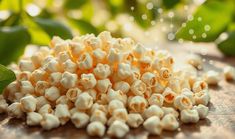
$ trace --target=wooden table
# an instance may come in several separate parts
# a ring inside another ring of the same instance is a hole
[[[231,82],[229,83],[223,80],[221,80],[218,87],[211,87],[210,91],[211,95],[211,101],[209,105],[210,110],[207,119],[201,120],[197,124],[181,125],[179,130],[174,132],[168,132],[164,131],[161,136],[148,136],[147,132],[141,128],[133,130],[125,137],[128,139],[145,139],[149,138],[153,139],[160,138],[167,138],[188,139],[186,138],[195,139],[235,139],[235,82]],[[50,131],[44,131],[39,127],[29,127],[25,124],[24,120],[15,119],[11,119],[5,115],[0,115],[0,139],[18,139],[22,138],[27,139],[42,139],[46,138],[61,139],[87,139],[91,138],[86,134],[85,130],[80,130],[75,128],[72,123],[69,123],[64,126],[58,128]],[[235,66],[235,58],[225,58],[217,51],[213,45],[211,46],[197,46],[197,49],[191,48],[192,51],[201,53],[200,49],[203,47],[203,49],[207,49],[207,55],[203,51],[203,56],[206,60],[205,65],[205,70],[212,69],[221,71],[221,68],[228,64]],[[171,50],[177,55],[182,57],[182,51],[184,52],[185,48],[181,48],[176,50]]]

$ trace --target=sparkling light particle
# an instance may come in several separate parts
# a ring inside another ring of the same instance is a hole
[[[174,16],[174,11],[173,13],[172,11],[168,13],[168,16],[171,18],[175,17]]]
[[[144,14],[141,16],[143,20],[146,20],[147,19],[147,15],[145,14]]]
[[[192,29],[190,29],[189,31],[189,35],[190,33],[191,35],[194,34],[194,30]]]
[[[205,31],[210,31],[211,29],[210,25],[205,25],[204,28]]]
[[[202,35],[202,38],[206,38],[207,36],[206,32],[205,34],[204,32]]]
[[[171,41],[175,39],[175,34],[171,32],[171,33],[168,34],[168,39],[171,40]]]
[[[146,8],[149,10],[153,9],[153,7],[154,7],[152,2],[148,2],[146,5]]]
[[[202,21],[202,17],[198,17],[197,19],[199,22]]]

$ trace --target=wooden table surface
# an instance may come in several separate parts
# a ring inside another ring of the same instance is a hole
[[[174,132],[168,132],[164,131],[161,136],[148,136],[148,133],[141,128],[136,129],[132,129],[125,138],[128,139],[145,139],[149,138],[152,139],[163,138],[167,138],[188,139],[186,138],[195,139],[235,139],[235,82],[231,82],[229,83],[223,80],[221,80],[218,87],[211,87],[210,91],[211,95],[211,100],[209,106],[209,113],[208,117],[204,120],[200,120],[197,124],[193,124],[181,125],[179,130]],[[67,123],[66,125],[50,131],[44,131],[39,127],[29,127],[25,124],[25,120],[13,119],[9,118],[5,113],[0,116],[0,139],[21,139],[19,138],[27,139],[42,139],[46,138],[57,139],[87,139],[91,138],[86,134],[85,130],[75,128],[72,123]],[[208,46],[206,54],[201,55],[206,59],[205,66],[205,70],[211,69],[221,71],[222,67],[228,64],[235,66],[235,58],[225,58],[216,50],[214,46]],[[200,46],[198,48],[192,51],[201,53],[200,50]]]

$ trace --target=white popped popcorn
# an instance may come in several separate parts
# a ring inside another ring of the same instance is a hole
[[[40,125],[40,123],[43,118],[44,117],[40,114],[35,112],[31,112],[27,113],[27,120],[26,121],[27,125],[32,126]]]
[[[159,117],[157,116],[153,116],[151,117],[146,120],[145,121],[143,124],[144,128],[151,134],[156,135],[160,135],[162,131],[162,125]]]
[[[128,113],[127,123],[130,127],[134,128],[138,128],[144,121],[141,115],[137,113],[130,113],[129,115]]]
[[[59,127],[60,123],[59,119],[55,116],[55,115],[46,113],[46,114],[43,115],[43,118],[41,122],[40,123],[43,129],[47,130],[51,130],[51,129]]]
[[[92,136],[96,136],[100,137],[104,136],[105,132],[105,128],[106,129],[104,125],[103,123],[102,125],[102,123],[98,121],[93,121],[95,122],[91,122],[87,127],[87,131],[88,135]]]
[[[199,120],[199,115],[197,111],[198,110],[191,109],[193,110],[189,109],[184,109],[186,110],[182,110],[180,114],[181,115],[180,118],[183,123],[197,123]]]
[[[129,38],[113,38],[110,33],[105,31],[100,33],[97,37],[93,34],[79,36],[66,40],[54,36],[48,47],[41,47],[31,56],[24,55],[20,60],[18,64],[12,64],[8,66],[16,74],[16,80],[8,85],[3,91],[3,95],[0,95],[0,113],[8,112],[8,115],[18,118],[22,118],[26,115],[26,124],[30,126],[41,125],[43,129],[49,130],[65,124],[70,120],[74,124],[76,128],[85,128],[89,136],[97,136],[103,138],[106,134],[112,137],[123,138],[129,131],[129,127],[136,128],[143,126],[149,134],[160,135],[163,130],[177,130],[180,123],[196,123],[201,119],[205,119],[208,114],[209,109],[207,106],[210,100],[209,85],[218,84],[221,74],[214,71],[209,71],[205,75],[198,69],[203,69],[202,58],[193,54],[187,59],[187,63],[177,64],[174,57],[166,50],[157,50],[148,48]],[[223,73],[226,80],[231,80],[235,79],[235,73],[234,68],[229,66],[224,69]]]
[[[113,122],[108,129],[107,134],[113,137],[121,138],[124,137],[127,133],[128,131],[129,133],[129,128],[124,122],[117,120]]]
[[[86,126],[89,122],[89,116],[85,113],[80,112],[76,112],[71,116],[71,120],[74,125],[78,128],[82,128]]]
[[[161,122],[162,122],[163,129],[172,131],[176,130],[179,126],[179,124],[176,118],[173,114],[168,114],[163,117]]]
[[[223,70],[223,73],[226,80],[230,81],[231,80],[235,80],[235,68],[230,66],[226,66]]]

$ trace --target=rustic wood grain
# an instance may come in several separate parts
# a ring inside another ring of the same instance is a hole
[[[234,139],[235,137],[235,82],[228,82],[221,80],[218,87],[211,87],[210,91],[211,95],[211,101],[209,105],[210,110],[208,116],[205,120],[201,120],[196,124],[185,124],[181,125],[179,130],[174,132],[168,132],[164,131],[161,136],[149,136],[147,132],[142,128],[135,129],[131,130],[125,138],[128,139],[145,139],[149,138],[151,139],[164,138],[189,139],[187,138],[194,139]],[[19,138],[28,139],[48,139],[46,138],[55,139],[87,139],[91,138],[86,133],[85,129],[76,129],[70,121],[66,125],[50,131],[44,131],[39,127],[28,127],[23,120],[15,119],[11,119],[4,114],[0,116],[0,139],[21,139]],[[226,64],[235,65],[235,58],[224,58],[212,47],[207,47],[210,52],[216,51],[216,53],[210,53],[203,57],[208,60],[205,64],[205,69],[207,70],[212,69],[220,71]],[[209,61],[213,59],[213,63]]]

